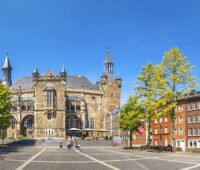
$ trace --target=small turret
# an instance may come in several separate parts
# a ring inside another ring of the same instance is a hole
[[[39,75],[38,69],[35,67],[33,73],[32,74],[34,78],[37,78]]]
[[[121,76],[118,74],[116,80],[116,82],[119,88],[121,88],[122,82]]]
[[[6,57],[4,63],[2,67],[3,77],[2,78],[2,82],[4,86],[9,87],[12,85],[11,73],[12,69],[8,56],[8,53],[6,53]]]
[[[64,66],[63,66],[60,73],[60,76],[66,78],[66,74],[67,76],[66,71]]]
[[[101,77],[101,82],[100,80],[101,84],[102,85],[106,85],[108,78],[109,77],[105,74],[104,73]]]

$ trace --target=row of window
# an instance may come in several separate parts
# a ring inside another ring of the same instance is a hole
[[[188,116],[188,123],[193,123],[200,122],[200,115],[195,115],[191,116]]]
[[[197,129],[195,128],[192,129],[191,127],[189,130],[188,128],[188,136],[200,136],[200,128]]]
[[[177,117],[179,118],[175,118],[175,123],[179,123],[179,124],[183,123],[183,117],[181,116]],[[178,120],[178,121],[177,122],[177,120]]]
[[[200,109],[200,102],[194,102],[192,103],[188,103],[187,106],[187,111],[198,110]],[[178,105],[178,112],[182,112],[183,110],[183,105]]]
[[[30,111],[33,111],[34,110],[34,106],[33,102],[28,101],[24,101],[20,103],[21,107],[21,111],[28,111],[26,112]],[[17,103],[13,103],[13,108],[11,110],[12,112],[16,112],[18,109],[18,104]]]
[[[112,125],[118,125],[118,121],[112,121]]]
[[[191,148],[200,148],[200,140],[198,139],[194,139],[192,140],[188,140],[188,146]]]
[[[164,141],[164,145],[167,146],[168,146],[168,139],[165,139]],[[155,140],[154,143],[155,146],[158,146],[158,140]],[[161,146],[161,143],[160,144]]]
[[[112,131],[114,132],[118,132],[120,130],[117,128],[113,128]]]
[[[174,130],[175,135],[183,135],[183,128],[179,128],[177,132],[177,129]]]
[[[81,109],[81,102],[79,101],[66,101],[66,110],[69,111],[73,111],[74,112],[82,110]]]
[[[112,113],[112,115],[113,119],[114,117],[118,117],[119,116],[119,112],[116,112]]]
[[[164,129],[164,133],[168,133],[168,128],[166,126]],[[158,129],[155,129],[155,134],[158,134]],[[161,134],[162,132],[161,128],[160,130],[159,128],[160,132]]]
[[[164,122],[168,122],[168,118],[166,116],[164,119]],[[160,124],[161,123],[163,122],[163,118],[161,117],[159,120]],[[155,118],[155,124],[159,123],[158,122],[157,118],[156,120]]]

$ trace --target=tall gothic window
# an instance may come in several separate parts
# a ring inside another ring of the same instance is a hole
[[[94,118],[90,118],[89,127],[92,129],[94,129]]]
[[[52,106],[53,104],[53,100],[54,92],[49,90],[48,92],[47,90],[47,106]]]
[[[69,100],[67,101],[66,102],[66,110],[72,112],[76,112],[81,110],[81,106],[80,101],[75,101],[71,100],[73,101]]]
[[[11,129],[15,129],[16,127],[16,120],[13,116],[13,119],[12,117],[10,121],[11,123]]]
[[[73,128],[77,128],[81,129],[81,122],[79,118],[75,116],[69,116],[67,119],[67,129]]]

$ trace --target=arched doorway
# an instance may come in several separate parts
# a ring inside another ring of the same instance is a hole
[[[33,128],[34,124],[34,116],[33,115],[29,115],[25,117],[22,122],[22,135],[25,136],[33,136],[33,132],[34,126]]]
[[[67,135],[70,136],[80,137],[81,136],[81,132],[77,129],[82,129],[82,124],[80,119],[75,115],[71,115],[67,117],[66,120],[66,127]]]

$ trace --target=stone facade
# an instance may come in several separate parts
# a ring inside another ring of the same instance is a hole
[[[85,76],[74,76],[68,75],[63,67],[59,75],[58,75],[51,71],[41,74],[40,75],[36,67],[32,75],[33,76],[23,77],[18,80],[12,85],[9,86],[12,96],[13,109],[9,112],[12,116],[10,128],[7,129],[7,136],[16,138],[19,135],[28,136],[32,138],[42,138],[47,137],[64,138],[67,136],[73,136],[88,135],[87,128],[94,129],[94,133],[91,135],[100,135],[96,132],[100,129],[105,129],[105,116],[116,108],[120,109],[121,87],[121,83],[122,81],[120,77],[114,78],[113,73],[113,65],[108,49],[104,66],[104,70],[103,74],[96,84],[92,84]],[[9,67],[3,67],[3,71],[5,72],[11,68],[8,58],[6,56],[6,62],[9,63]],[[10,81],[3,84],[8,84],[12,81],[8,78],[4,80],[8,80]],[[86,130],[81,133],[78,129]],[[8,73],[4,77],[9,75]]]

